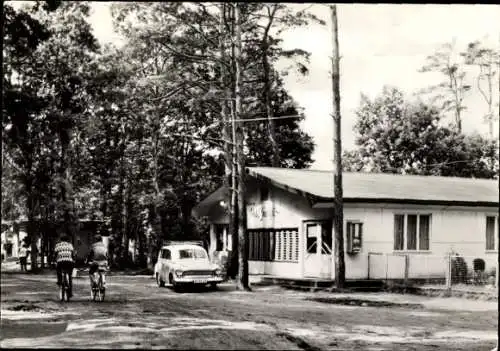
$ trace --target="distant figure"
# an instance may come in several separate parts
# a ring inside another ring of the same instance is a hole
[[[27,270],[27,259],[28,251],[25,244],[22,244],[20,248],[19,249],[19,260],[22,273],[23,271],[26,272]]]

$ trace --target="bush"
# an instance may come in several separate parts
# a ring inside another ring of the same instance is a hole
[[[496,267],[491,267],[485,271],[486,275],[487,278],[492,277],[496,278]]]

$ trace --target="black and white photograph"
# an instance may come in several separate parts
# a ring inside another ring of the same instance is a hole
[[[3,1],[2,6],[2,115],[0,343],[1,349],[102,349],[372,351],[498,351],[499,235],[500,4],[333,3],[68,1],[42,1]]]

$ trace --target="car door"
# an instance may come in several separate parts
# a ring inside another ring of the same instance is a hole
[[[171,250],[169,249],[165,249],[163,258],[164,260],[164,266],[165,280],[168,281],[168,277],[170,273],[172,264]]]
[[[163,267],[163,257],[162,259],[163,253],[163,249],[161,249],[158,254],[158,256],[156,266],[156,270],[157,274],[161,276],[162,275]]]

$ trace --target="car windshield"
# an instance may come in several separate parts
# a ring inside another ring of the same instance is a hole
[[[200,249],[189,248],[187,249],[183,249],[179,250],[179,258],[182,259],[206,259],[207,257],[205,251]]]

